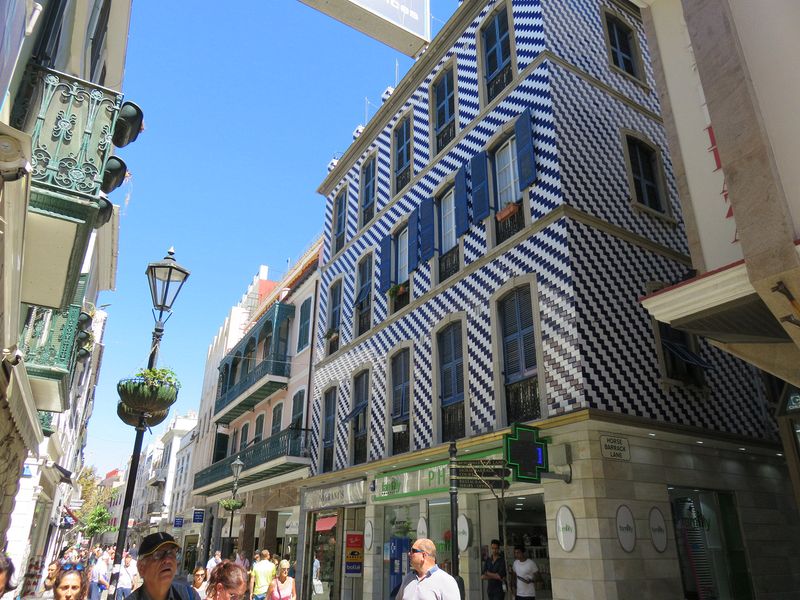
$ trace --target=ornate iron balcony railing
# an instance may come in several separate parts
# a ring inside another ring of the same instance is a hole
[[[541,414],[539,401],[538,382],[538,377],[531,377],[505,386],[506,396],[506,408],[508,425],[515,422],[524,422],[534,420],[540,418]]]
[[[215,414],[219,412],[241,395],[250,387],[266,376],[289,377],[291,363],[290,358],[286,355],[271,354],[232,386],[225,391],[217,400],[215,404]]]
[[[464,403],[462,401],[441,408],[442,424],[442,439],[444,442],[463,438],[465,435]]]
[[[459,246],[457,245],[439,257],[439,281],[442,282],[458,272],[460,264]]]
[[[497,243],[499,244],[508,239],[523,229],[524,225],[524,218],[521,210],[517,210],[514,214],[496,223],[496,229]]]
[[[61,378],[70,373],[74,365],[76,344],[76,336],[78,329],[78,319],[82,306],[73,304],[65,310],[58,310],[34,306],[30,307],[20,339],[20,350],[24,353],[28,371],[32,376],[44,376],[50,378]]]

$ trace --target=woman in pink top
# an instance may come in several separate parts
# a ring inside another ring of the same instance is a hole
[[[296,600],[296,592],[294,579],[288,575],[290,564],[288,560],[282,560],[279,564],[276,576],[271,583],[267,595],[269,600]]]

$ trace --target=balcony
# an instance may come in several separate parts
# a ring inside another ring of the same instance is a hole
[[[74,296],[81,267],[93,229],[102,225],[110,218],[113,208],[100,192],[112,148],[112,135],[122,102],[122,94],[50,69],[33,66],[28,69],[15,103],[12,122],[13,127],[32,135],[31,192],[26,226],[24,260],[26,277],[22,281],[22,302],[53,308],[65,308]]]
[[[163,504],[160,500],[158,501],[149,502],[147,506],[147,514],[153,516],[161,516],[163,508]]]
[[[167,468],[163,466],[152,470],[147,484],[151,486],[156,486],[165,485],[167,477]]]
[[[541,418],[538,384],[538,377],[533,377],[524,380],[505,385],[507,420],[508,424],[517,422],[521,423]]]
[[[445,406],[441,408],[441,417],[442,441],[446,442],[459,439],[465,437],[464,403],[461,401]]]
[[[257,443],[239,452],[213,464],[195,475],[194,480],[194,493],[207,496],[231,490],[233,477],[230,466],[238,457],[244,464],[239,480],[240,487],[310,466],[308,447],[310,431],[305,429],[287,428],[281,432]]]

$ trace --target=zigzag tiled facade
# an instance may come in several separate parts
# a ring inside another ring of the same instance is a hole
[[[352,408],[351,387],[355,371],[371,368],[368,440],[368,461],[386,457],[390,412],[386,383],[390,356],[399,343],[413,340],[411,451],[437,444],[432,396],[436,374],[432,335],[443,318],[459,312],[466,321],[465,357],[469,375],[465,390],[467,436],[507,426],[497,412],[492,334],[490,299],[509,279],[534,274],[541,350],[540,376],[545,378],[547,416],[588,407],[760,437],[774,436],[773,427],[763,408],[764,394],[755,370],[702,342],[701,357],[714,367],[707,373],[707,394],[661,385],[652,323],[638,301],[649,282],[678,280],[687,269],[687,251],[676,187],[660,122],[642,23],[611,0],[512,0],[516,69],[514,81],[488,109],[478,90],[480,75],[476,37],[484,20],[501,2],[489,2],[380,131],[328,196],[317,339],[318,357],[312,406],[312,461],[319,465],[322,392],[335,385],[338,389],[334,469],[350,465],[348,424],[342,422]],[[435,286],[431,263],[421,263],[412,276],[411,306],[390,316],[386,296],[373,287],[373,330],[355,340],[353,327],[357,264],[365,254],[373,253],[376,281],[383,266],[378,243],[408,217],[409,213],[488,143],[502,127],[530,108],[538,177],[529,191],[529,227],[498,249],[488,247],[493,217],[472,225],[463,237],[463,270],[445,286]],[[634,209],[631,205],[621,130],[638,131],[661,149],[673,222]],[[457,137],[440,156],[432,157],[428,89],[443,67],[454,63],[457,69]],[[636,29],[646,70],[644,85],[609,69],[602,15],[606,8]],[[401,196],[391,199],[391,143],[393,126],[408,113],[413,117],[413,179]],[[378,159],[376,217],[363,231],[357,231],[361,165],[376,151]],[[324,358],[328,289],[339,277],[343,280],[340,351]],[[341,253],[331,256],[333,199],[347,188],[346,243]]]

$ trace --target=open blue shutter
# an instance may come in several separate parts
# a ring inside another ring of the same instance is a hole
[[[469,225],[467,199],[466,172],[466,167],[462,166],[458,171],[455,178],[454,192],[455,214],[456,236],[459,237],[468,231]]]
[[[433,256],[435,251],[434,220],[434,199],[429,197],[423,199],[418,209],[419,211],[420,259],[423,261],[429,261]]]
[[[379,291],[382,293],[387,293],[392,284],[391,276],[392,272],[392,262],[391,258],[392,242],[392,235],[387,235],[380,241],[380,256],[381,260],[380,265],[380,270]]]
[[[418,222],[419,214],[417,208],[410,213],[408,224],[408,269],[409,273],[417,269],[419,253],[418,248]]]
[[[536,176],[536,170],[533,139],[532,134],[532,123],[530,109],[526,109],[517,119],[515,123],[515,133],[517,157],[517,161],[519,176],[519,188],[523,191],[529,187],[535,182]]]
[[[488,180],[488,161],[486,152],[480,152],[471,159],[470,164],[472,184],[472,194],[473,214],[474,222],[478,223],[490,215],[490,210]]]

